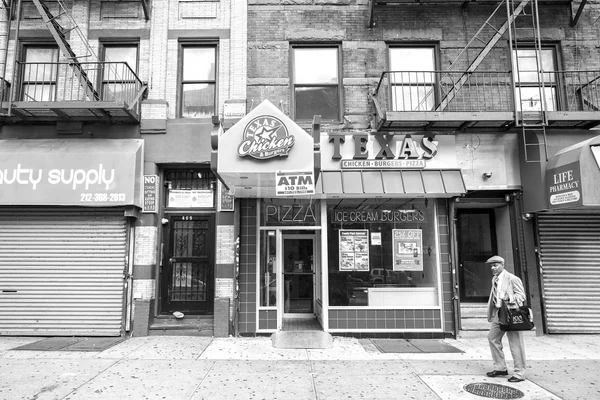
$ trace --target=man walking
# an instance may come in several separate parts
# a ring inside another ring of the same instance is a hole
[[[505,260],[499,256],[493,256],[485,262],[491,266],[494,277],[492,281],[492,288],[488,303],[487,316],[488,320],[491,324],[488,335],[488,339],[494,364],[494,370],[487,373],[487,377],[508,376],[507,367],[502,342],[505,333],[507,334],[510,349],[514,363],[514,371],[513,376],[508,379],[509,382],[519,382],[523,381],[526,367],[526,361],[524,344],[522,331],[502,331],[499,324],[498,313],[503,300],[510,303],[515,303],[520,306],[525,302],[526,297],[523,285],[521,279],[505,270],[504,268]]]

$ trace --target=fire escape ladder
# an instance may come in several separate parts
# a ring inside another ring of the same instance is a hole
[[[542,50],[540,36],[538,0],[531,0],[530,4],[523,10],[523,17],[513,23],[510,32],[511,59],[513,71],[515,110],[515,126],[520,127],[521,131],[525,158],[525,162],[540,162],[544,157],[547,162],[547,142],[546,138],[547,112],[548,107],[545,83],[545,78],[548,73],[544,73],[542,61]],[[531,78],[525,81],[524,76],[529,76],[533,73],[535,78],[532,82]],[[529,44],[526,48],[527,52],[521,51],[524,42]],[[510,0],[510,8],[514,8],[514,0]]]
[[[11,22],[13,13],[13,1],[9,1],[3,0],[0,4],[0,105],[0,115],[3,116],[10,115],[10,103],[6,104],[10,97],[10,85],[7,79],[6,73],[7,75],[8,50],[10,39]]]
[[[506,1],[513,1],[511,0],[503,0],[496,8],[475,35],[468,43],[459,54],[457,58],[451,63],[450,70],[456,65],[458,60],[476,40],[487,44],[472,62],[466,70],[447,92],[435,111],[444,111],[470,77],[472,72],[476,70],[489,53],[501,38],[507,31],[511,25],[531,0],[520,0],[519,5],[510,12],[507,19],[501,27],[496,28],[491,25],[491,20],[504,3]],[[481,37],[486,31],[485,27],[490,27],[494,32],[493,36],[487,41]]]
[[[67,59],[87,97],[91,100],[99,100],[100,96],[90,78],[86,69],[81,63],[80,58],[90,57],[89,62],[97,62],[97,58],[95,54],[76,23],[61,0],[57,1],[61,10],[58,15],[54,16],[43,0],[32,0],[60,49],[62,53]],[[77,34],[86,48],[87,55],[79,56],[76,54],[67,40],[65,34],[69,32],[73,32]],[[64,29],[56,19],[64,17],[69,21],[70,29]]]

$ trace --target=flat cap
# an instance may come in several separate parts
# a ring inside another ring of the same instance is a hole
[[[505,260],[501,257],[496,255],[490,258],[486,261],[486,264],[499,263],[504,264],[505,262]]]

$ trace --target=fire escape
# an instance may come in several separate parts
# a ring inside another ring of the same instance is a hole
[[[373,127],[376,131],[421,130],[455,131],[482,130],[516,130],[520,132],[524,143],[527,161],[539,161],[539,157],[530,159],[527,154],[540,154],[531,150],[535,147],[546,149],[546,129],[588,129],[600,124],[600,71],[571,71],[545,70],[542,60],[542,49],[538,8],[538,0],[502,0],[473,37],[451,62],[446,70],[436,71],[386,71],[382,73],[377,86],[370,94],[375,108]],[[491,71],[481,66],[502,37],[508,36],[511,71]],[[369,26],[375,23],[375,7],[392,4],[400,5],[410,0],[370,0]],[[586,3],[582,2],[574,14],[572,25],[576,24]],[[410,99],[400,97],[410,92]],[[477,54],[469,61],[468,54]],[[440,2],[449,5],[452,0]],[[423,0],[420,4],[427,4],[428,0]],[[552,1],[557,4],[566,1]]]
[[[30,61],[20,58],[21,48],[19,38],[24,9],[22,0],[3,0],[0,4],[0,97],[1,101],[0,116],[5,122],[26,122],[80,121],[121,123],[140,123],[141,101],[146,92],[147,88],[127,63],[99,59],[62,0],[49,1],[33,0],[34,9],[30,7],[29,11],[38,13],[59,49],[61,56],[57,61],[45,62]],[[147,20],[148,10],[146,0],[142,0],[143,9]],[[10,60],[11,46],[13,56]],[[12,31],[16,37],[11,38]]]

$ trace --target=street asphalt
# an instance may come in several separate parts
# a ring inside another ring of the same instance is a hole
[[[448,344],[462,352],[416,352],[386,353],[368,339],[334,337],[332,349],[274,349],[268,337],[246,338],[217,338],[174,336],[132,337],[101,351],[54,351],[20,350],[15,348],[33,344],[43,339],[34,337],[0,337],[0,399],[12,400],[75,399],[174,399],[178,400],[221,399],[439,399],[480,400],[489,398],[600,400],[600,335],[561,335],[525,336],[528,361],[527,381],[510,384],[505,377],[488,378],[485,374],[492,366],[487,340],[483,332],[478,336],[440,340],[440,344]],[[505,337],[505,346],[510,370],[512,363]]]

